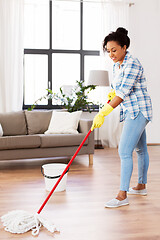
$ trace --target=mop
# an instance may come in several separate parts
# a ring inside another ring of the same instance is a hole
[[[50,221],[41,217],[40,214],[46,204],[58,185],[61,180],[69,168],[75,158],[93,129],[90,129],[73,156],[64,170],[52,189],[37,212],[38,213],[32,214],[22,210],[16,210],[9,212],[1,217],[1,220],[6,231],[13,233],[21,234],[26,232],[30,230],[32,230],[32,235],[34,236],[38,235],[41,227],[42,226],[52,233],[59,231],[54,224]]]

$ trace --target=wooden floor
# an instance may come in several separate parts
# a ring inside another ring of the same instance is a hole
[[[118,156],[117,149],[112,149],[108,148],[103,150],[96,150],[94,156],[94,166],[88,166],[88,156],[79,156],[72,164],[68,174],[67,187],[66,191],[55,193],[51,198],[43,210],[41,215],[53,221],[60,229],[60,233],[51,234],[46,229],[42,228],[37,239],[44,240],[52,239],[57,240],[151,240],[160,239],[160,146],[149,146],[150,164],[148,176],[148,196],[136,196],[130,195],[129,198],[130,205],[115,209],[108,209],[104,208],[105,202],[115,197],[119,189],[120,175],[120,161]],[[45,190],[44,180],[40,170],[42,164],[48,163],[48,160],[7,161],[0,162],[0,216],[12,210],[18,210],[22,209],[35,214],[48,194]],[[33,239],[30,231],[24,234],[12,234],[5,231],[0,223],[0,239],[4,240],[7,239]],[[134,168],[130,186],[134,186],[137,182],[137,163],[136,156],[134,153]],[[64,159],[56,159],[56,163],[61,160],[68,162]]]

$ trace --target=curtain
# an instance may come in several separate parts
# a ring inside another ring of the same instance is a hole
[[[23,101],[23,0],[0,0],[0,113],[21,110]]]
[[[102,0],[101,7],[102,14],[100,15],[102,16],[101,21],[102,22],[101,27],[101,36],[102,40],[111,32],[116,30],[119,27],[123,27],[129,30],[129,4],[123,1],[121,2],[106,2]],[[99,132],[99,136],[102,142],[103,146],[106,146],[115,148],[118,146],[122,129],[123,125],[123,124],[119,122],[120,116],[120,110],[119,105],[110,115],[106,117],[103,125],[100,129]],[[102,68],[107,70],[109,71],[109,75],[110,83],[112,82],[112,73],[113,63],[111,59],[110,59],[106,53],[105,55],[101,49],[101,56]],[[109,88],[108,91],[110,90]]]
[[[110,32],[115,31],[119,27],[123,27],[127,29],[128,31],[129,27],[129,4],[128,4],[124,2],[113,2],[107,3],[103,2],[101,3],[101,7],[102,15],[101,13],[102,18],[101,19],[101,35],[102,41],[104,40],[105,36],[107,36]],[[113,63],[109,58],[107,54],[104,54],[102,50],[101,49],[101,60],[103,67],[109,71],[110,82],[112,82],[112,71]]]

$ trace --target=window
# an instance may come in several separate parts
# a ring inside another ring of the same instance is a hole
[[[47,93],[45,89],[50,88],[54,92],[58,92],[60,87],[64,85],[75,85],[77,80],[83,79],[87,81],[89,70],[94,69],[98,62],[98,57],[100,53],[99,49],[101,48],[100,32],[100,13],[99,9],[100,7],[99,3],[86,3],[75,1],[25,0],[24,17],[25,15],[24,24],[24,109],[28,108],[31,105],[38,99]],[[43,100],[38,104],[37,108],[60,108],[51,100]]]

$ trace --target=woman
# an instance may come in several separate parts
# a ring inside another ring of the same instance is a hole
[[[106,116],[115,108],[120,104],[121,108],[120,113],[120,121],[125,120],[118,149],[121,162],[121,178],[120,189],[116,198],[113,199],[106,203],[105,207],[117,207],[127,205],[129,204],[127,193],[132,194],[147,195],[146,185],[147,181],[147,174],[149,163],[149,158],[147,150],[146,137],[146,133],[145,128],[147,124],[152,118],[152,106],[150,97],[147,91],[146,80],[143,73],[143,68],[139,61],[130,54],[127,50],[130,44],[130,40],[128,36],[128,31],[123,28],[119,28],[115,31],[106,36],[103,43],[103,48],[104,52],[107,52],[114,63],[113,70],[113,81],[112,86],[115,91],[115,96],[110,102],[105,104],[104,106],[96,116],[93,121],[92,129],[101,127],[104,121],[104,117]],[[132,154],[134,149],[136,150],[138,158],[138,182],[137,187],[129,188],[130,180],[133,168],[133,163]]]

